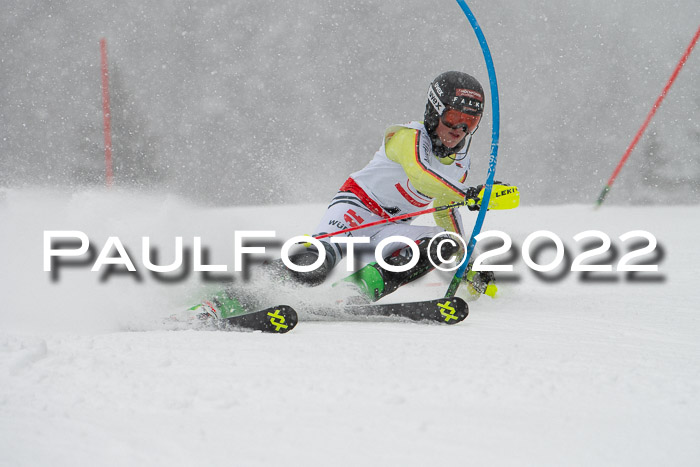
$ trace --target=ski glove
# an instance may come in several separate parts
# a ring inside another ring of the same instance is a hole
[[[468,205],[467,208],[471,211],[476,211],[480,209],[479,201],[480,202],[479,194],[482,188],[478,187],[468,187],[465,193],[465,199],[474,199],[476,202],[472,205]]]
[[[476,211],[480,210],[480,204],[481,200],[479,196],[485,185],[482,184],[475,187],[470,187],[466,189],[465,195],[465,199],[476,199],[476,204],[467,206],[470,211]],[[510,186],[510,184],[499,181],[494,181],[492,185]]]

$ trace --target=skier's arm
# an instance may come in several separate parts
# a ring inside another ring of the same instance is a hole
[[[462,201],[465,197],[465,193],[458,184],[431,170],[421,159],[419,143],[420,135],[419,130],[408,128],[402,128],[395,133],[388,135],[385,147],[387,156],[391,160],[400,164],[406,173],[412,185],[423,194],[431,198],[445,197],[453,201]]]
[[[434,220],[438,226],[448,231],[454,232],[462,236],[464,232],[461,216],[457,209],[449,209],[447,210],[437,211],[433,213]],[[447,198],[437,198],[433,201],[434,206],[441,206],[449,204],[454,201],[454,198],[451,197]],[[463,202],[463,199],[458,200]]]
[[[388,140],[385,145],[387,157],[394,162],[401,164],[411,183],[419,192],[434,199],[434,206],[440,206],[465,200],[465,192],[455,183],[434,172],[421,161],[421,157],[419,144],[420,138],[419,130],[407,128],[403,128],[387,136]],[[435,211],[434,218],[438,226],[446,230],[462,234],[461,218],[458,212],[451,210]]]

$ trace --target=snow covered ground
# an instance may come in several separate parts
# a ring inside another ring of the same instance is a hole
[[[300,311],[300,324],[287,335],[189,330],[174,331],[162,322],[170,313],[195,302],[213,284],[203,284],[198,273],[170,284],[157,280],[141,266],[141,237],[148,236],[161,253],[160,263],[172,262],[175,236],[182,236],[186,246],[198,235],[209,251],[209,264],[233,264],[233,230],[276,230],[278,240],[312,230],[324,204],[206,209],[169,197],[97,191],[72,194],[34,190],[12,190],[0,195],[0,241],[3,263],[0,275],[0,465],[403,465],[699,465],[700,456],[700,325],[699,250],[696,239],[700,221],[700,206],[604,207],[596,212],[589,206],[524,206],[513,211],[489,212],[485,229],[508,232],[518,249],[531,232],[548,229],[560,236],[574,257],[581,249],[572,236],[591,228],[607,233],[620,251],[613,263],[629,248],[617,236],[632,230],[648,230],[659,240],[659,272],[639,275],[661,277],[661,281],[632,281],[623,273],[606,274],[613,280],[582,282],[580,273],[568,273],[551,282],[537,277],[518,256],[513,259],[515,280],[501,282],[499,297],[471,302],[469,317],[456,327],[383,320],[347,321]],[[91,263],[60,269],[56,282],[42,267],[44,230],[80,230],[87,234],[98,253],[110,235],[120,237],[142,276],[91,273]],[[444,293],[444,276],[432,275],[386,299],[433,297]],[[308,290],[296,298],[308,301]],[[321,288],[313,294],[330,295]]]

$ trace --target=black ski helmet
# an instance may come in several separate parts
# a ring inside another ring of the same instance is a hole
[[[482,86],[475,78],[465,73],[456,71],[449,71],[441,74],[432,81],[428,93],[428,99],[424,115],[424,124],[433,144],[433,151],[437,157],[444,157],[462,150],[468,137],[466,137],[452,149],[444,146],[436,133],[439,120],[446,107],[450,107],[467,114],[482,116],[484,108],[484,94]]]

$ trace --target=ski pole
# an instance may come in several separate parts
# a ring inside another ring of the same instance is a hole
[[[317,236],[313,238],[321,239],[386,223],[393,222],[426,214],[444,210],[457,208],[463,206],[472,206],[476,204],[482,205],[481,203],[485,195],[485,187],[482,187],[478,194],[475,198],[468,198],[463,201],[452,203],[448,205],[439,206],[384,219]],[[493,186],[494,198],[498,198],[489,204],[488,209],[503,210],[512,209],[519,206],[520,200],[519,189],[515,186],[498,184]]]
[[[469,198],[464,201],[431,208],[384,219],[368,223],[369,224],[360,225],[337,231],[316,236],[315,239],[321,239],[342,234],[386,223],[393,222],[425,214],[431,213],[448,209],[452,209],[463,206],[475,205],[478,199]]]
[[[647,116],[645,120],[622,157],[610,178],[600,194],[596,202],[596,208],[600,207],[610,190],[616,178],[650,122],[656,111],[662,102],[697,42],[700,35],[700,29],[699,27],[692,40],[673,72],[662,92],[658,97]]]

